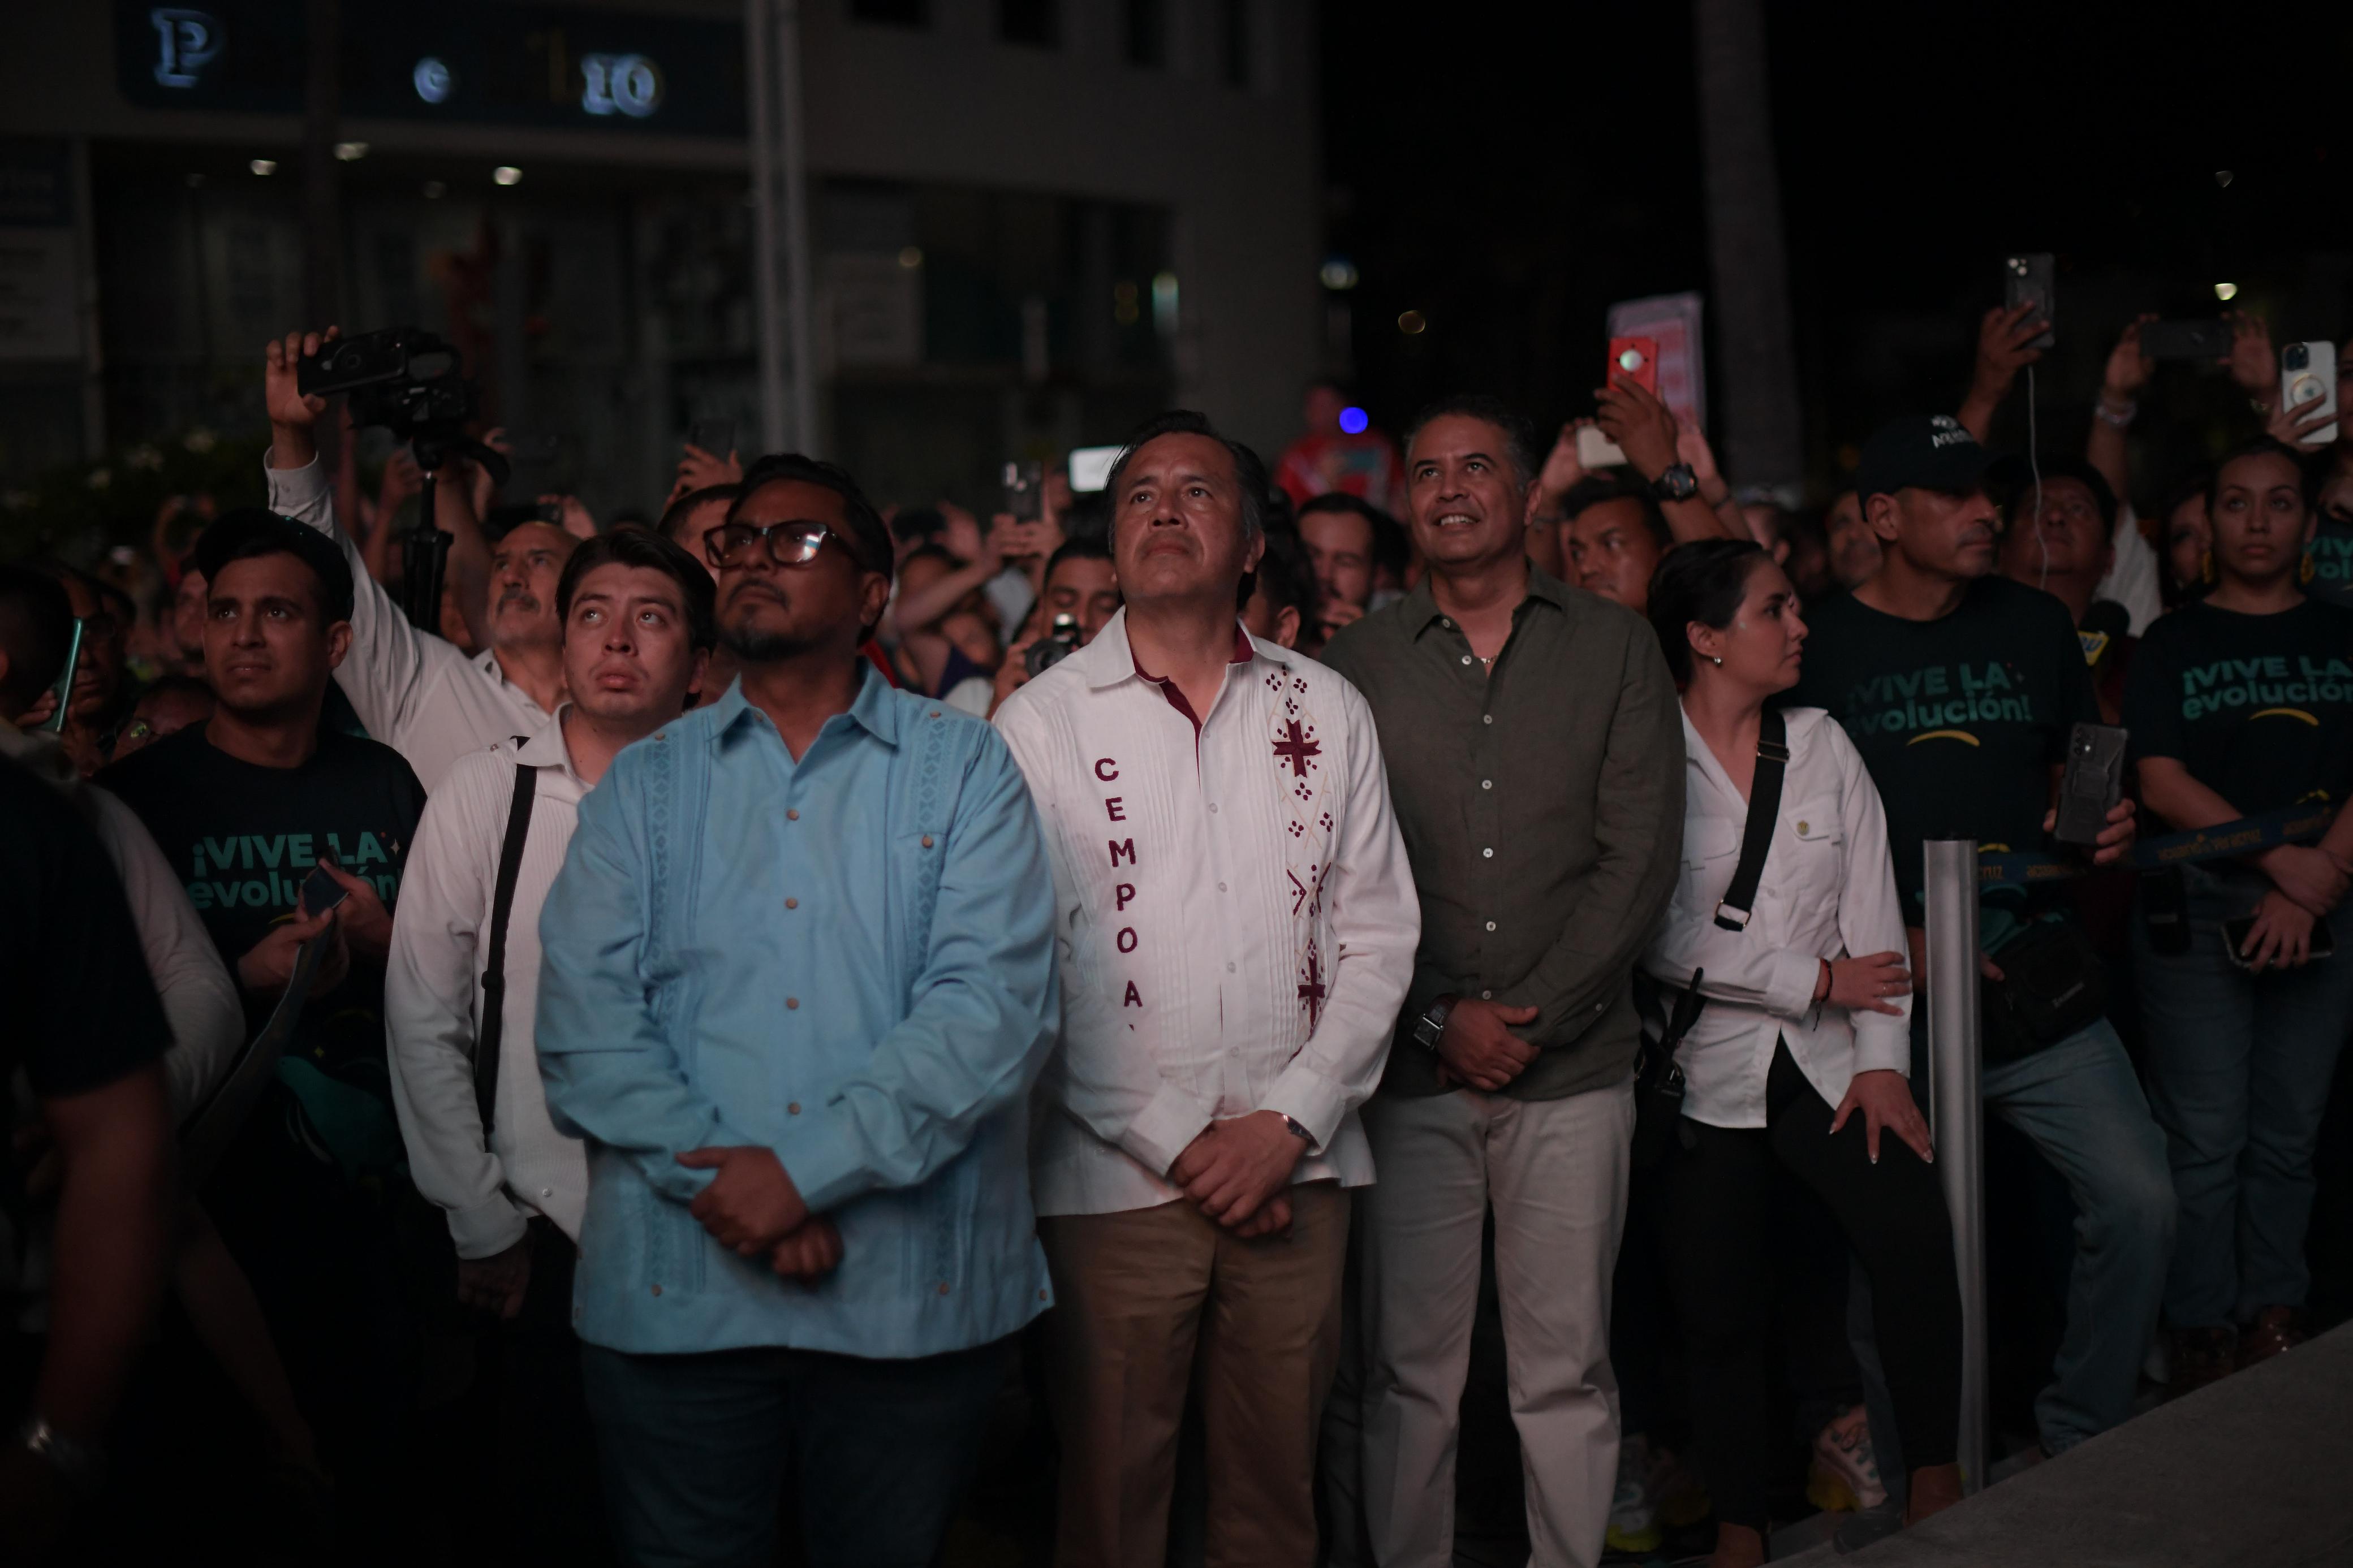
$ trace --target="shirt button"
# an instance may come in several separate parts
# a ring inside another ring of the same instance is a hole
[[[785,907],[788,910],[797,910],[797,898],[787,897],[785,901]]]
[[[1039,1300],[1041,1301],[1046,1301],[1050,1300],[1050,1294],[1048,1290],[1041,1289],[1039,1292]]]
[[[1226,972],[1231,973],[1236,972],[1236,965],[1233,962],[1229,961],[1225,963]]]
[[[549,1198],[553,1196],[553,1192],[552,1188],[543,1187],[540,1191],[540,1195],[543,1198]]]
[[[1208,809],[1209,813],[1213,815],[1219,813],[1219,805],[1213,802],[1208,804]]]
[[[797,997],[787,996],[786,1003],[788,1010],[797,1010],[799,1005]]]
[[[1597,1003],[1594,1007],[1593,1011],[1598,1014],[1601,1013],[1606,1010],[1606,1003]]]
[[[1484,928],[1487,931],[1492,932],[1497,931],[1497,924],[1493,920],[1485,922]]]
[[[934,846],[934,837],[929,835],[923,835],[921,839],[921,847],[928,849]]]
[[[1492,790],[1493,786],[1492,780],[1481,780],[1481,787],[1484,790]]]
[[[1473,662],[1472,656],[1465,655],[1461,657],[1461,661],[1462,665],[1467,666]]]
[[[1227,884],[1223,881],[1217,882],[1217,889],[1221,893],[1227,892],[1228,889]]]
[[[1449,618],[1441,617],[1441,626],[1447,629],[1453,629],[1454,623]]]
[[[1494,853],[1492,847],[1486,847],[1482,849],[1482,858],[1492,858]]]
[[[1492,991],[1486,990],[1481,991],[1481,998],[1483,1000],[1492,1000]]]
[[[1491,712],[1487,714],[1482,714],[1482,724],[1492,725],[1493,721],[1493,717]]]
[[[662,1294],[662,1287],[658,1284],[650,1286],[651,1295],[658,1298]]]
[[[797,820],[799,816],[797,810],[793,808],[788,808],[786,815],[788,820]]]
[[[943,1296],[950,1295],[951,1291],[950,1283],[944,1281],[938,1285],[938,1293]]]
[[[789,1103],[787,1108],[789,1115],[797,1115],[801,1113],[801,1106],[798,1101]]]

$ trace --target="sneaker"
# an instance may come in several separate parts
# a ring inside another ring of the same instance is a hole
[[[1621,1442],[1615,1490],[1606,1533],[1608,1548],[1631,1555],[1656,1551],[1664,1540],[1650,1484],[1651,1459],[1646,1436],[1633,1436]]]
[[[2238,1336],[2235,1329],[2227,1326],[2212,1328],[2178,1329],[2171,1331],[2168,1340],[2169,1396],[2176,1397],[2193,1393],[2232,1373],[2241,1363],[2238,1358]]]
[[[2268,1307],[2259,1312],[2254,1322],[2239,1335],[2234,1363],[2238,1369],[2244,1369],[2302,1344],[2306,1337],[2300,1328],[2298,1310],[2287,1307]]]
[[[1877,1468],[1865,1408],[1857,1405],[1829,1423],[1816,1437],[1807,1488],[1807,1500],[1822,1511],[1855,1512],[1880,1508],[1888,1499]]]

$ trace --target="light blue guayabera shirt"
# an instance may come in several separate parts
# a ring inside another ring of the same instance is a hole
[[[573,1316],[585,1341],[628,1352],[687,1352],[785,1345],[871,1357],[914,1357],[976,1346],[1013,1332],[1048,1306],[1050,1288],[1034,1226],[1027,1164],[1027,1095],[1058,1031],[1050,871],[1038,817],[1021,774],[994,730],[936,701],[896,692],[871,668],[851,710],[827,721],[798,763],[739,688],[626,750],[582,804],[578,827],[543,910],[536,1046],[555,1125],[589,1140],[590,1181]],[[813,1211],[832,1217],[844,1242],[841,1266],[813,1286],[783,1279],[713,1241],[687,1209],[712,1174],[677,1164],[680,1152],[750,1143],[772,1148]]]

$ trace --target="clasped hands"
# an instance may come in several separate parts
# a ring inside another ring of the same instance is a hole
[[[1213,1121],[1190,1142],[1171,1165],[1166,1175],[1210,1218],[1245,1238],[1288,1231],[1293,1216],[1287,1192],[1292,1173],[1306,1148],[1278,1111],[1261,1110],[1229,1120]]]
[[[812,1214],[774,1152],[761,1145],[699,1148],[676,1155],[678,1163],[690,1169],[714,1171],[713,1179],[689,1206],[689,1212],[713,1238],[747,1259],[765,1257],[778,1277],[811,1283],[838,1266],[844,1251],[838,1229],[830,1220]]]

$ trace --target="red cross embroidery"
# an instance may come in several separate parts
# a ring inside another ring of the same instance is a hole
[[[1288,763],[1293,769],[1295,777],[1303,778],[1307,773],[1309,760],[1320,756],[1320,742],[1303,734],[1301,724],[1294,719],[1286,721],[1287,739],[1273,742],[1272,749],[1279,761]]]
[[[1322,1004],[1326,994],[1326,989],[1321,979],[1320,954],[1312,942],[1307,950],[1303,981],[1298,987],[1298,995],[1309,1011],[1311,1034],[1317,1026]]]

